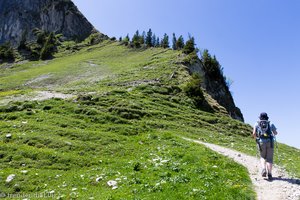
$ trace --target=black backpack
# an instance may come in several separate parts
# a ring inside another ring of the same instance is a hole
[[[258,126],[256,127],[256,131],[258,135],[259,138],[264,139],[271,139],[272,137],[272,133],[270,125],[270,122],[267,120],[262,120],[258,121]]]

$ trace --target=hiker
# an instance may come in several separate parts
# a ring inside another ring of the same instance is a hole
[[[270,124],[270,121],[268,121],[269,118],[267,114],[268,113],[262,112],[259,117],[259,120],[254,126],[252,135],[256,140],[258,148],[260,152],[260,160],[262,169],[261,174],[265,178],[268,174],[268,179],[272,181],[272,166],[273,162],[274,146],[274,135],[278,135],[277,134],[276,128],[274,124]]]

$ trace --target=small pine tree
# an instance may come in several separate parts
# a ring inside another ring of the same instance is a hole
[[[36,37],[36,43],[31,45],[30,50],[31,48],[31,57],[34,59],[40,59],[44,60],[47,59],[52,58],[54,53],[57,52],[57,47],[60,43],[59,40],[62,35],[62,34],[55,35],[54,31],[50,33],[46,31],[41,30],[37,28],[36,28],[32,30],[34,31],[33,32]]]
[[[142,46],[144,46],[145,42],[145,31],[143,31],[141,36],[140,37],[139,41],[140,40],[141,47]]]
[[[29,45],[30,51],[30,55],[29,59],[32,60],[39,60],[40,58],[41,46],[36,43],[32,43]]]
[[[202,54],[201,61],[205,70],[208,75],[215,78],[215,79],[219,79],[224,80],[225,83],[225,78],[223,76],[223,70],[221,66],[218,61],[217,62],[216,56],[211,56],[207,49],[205,49]]]
[[[177,44],[177,39],[176,38],[175,33],[173,33],[172,45],[172,49],[175,50],[177,50],[177,45],[176,42]]]
[[[187,54],[187,55],[191,53],[196,51],[195,44],[195,42],[194,37],[189,36],[189,39],[186,43],[183,49],[183,53]]]
[[[146,42],[146,33],[147,32],[143,31],[141,37],[141,44],[144,46]]]
[[[35,35],[37,44],[43,45],[43,43],[44,45],[47,39],[46,38],[49,33],[40,29],[36,28],[33,29],[33,34]]]
[[[180,50],[184,48],[185,44],[184,45],[184,40],[182,35],[179,35],[181,36],[177,39],[176,44],[176,49]]]
[[[54,52],[58,51],[57,50],[56,46],[57,44],[57,38],[56,38],[54,33],[52,31],[46,38],[45,44],[43,46],[41,50],[40,57],[40,59],[45,60],[53,57]]]
[[[148,47],[152,47],[153,46],[152,39],[152,32],[151,27],[147,33],[145,41],[146,42],[146,46]]]
[[[158,36],[157,39],[156,37],[155,47],[159,47],[160,45],[160,40]]]
[[[8,43],[6,43],[2,45],[0,45],[0,63],[3,62],[11,62],[15,60],[15,56],[14,51],[10,44],[11,43],[6,42]]]
[[[170,47],[169,44],[169,36],[165,33],[163,38],[161,42],[161,47],[164,48],[169,48]]]
[[[125,35],[127,36],[122,40],[122,42],[125,46],[129,46],[128,45],[130,41],[129,34]]]
[[[142,47],[141,46],[141,42],[140,38],[139,31],[137,30],[132,39],[132,41],[133,47],[138,48]]]
[[[157,38],[155,34],[153,34],[152,39],[152,46],[155,47],[156,45],[156,38]]]

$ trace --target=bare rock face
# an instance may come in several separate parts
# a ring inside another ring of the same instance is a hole
[[[216,78],[210,76],[205,70],[201,62],[199,61],[193,65],[189,66],[190,73],[197,73],[201,75],[202,78],[203,76],[203,81],[202,86],[211,97],[216,100],[218,104],[224,107],[229,115],[234,119],[244,122],[243,114],[242,113],[240,109],[235,105],[234,100],[229,89],[224,80],[225,79],[214,79]]]
[[[80,12],[71,0],[0,0],[0,45],[6,42],[10,42],[12,46],[17,46],[21,40],[32,41],[34,37],[32,30],[36,28],[46,31],[60,33],[68,40],[76,40],[81,41],[88,37],[92,33],[97,31],[94,28],[84,16]]]

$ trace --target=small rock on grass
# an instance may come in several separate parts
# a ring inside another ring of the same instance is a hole
[[[111,187],[112,187],[113,190],[118,188],[117,183],[117,181],[113,180],[111,180],[107,182],[107,185]]]
[[[7,177],[6,182],[7,183],[11,183],[9,182],[13,181],[13,179],[14,179],[16,175],[15,174],[11,174]]]

